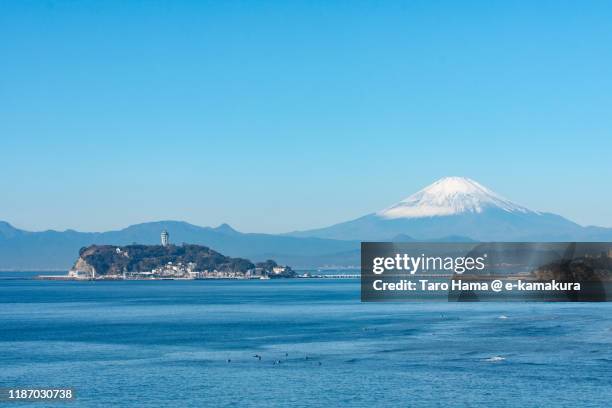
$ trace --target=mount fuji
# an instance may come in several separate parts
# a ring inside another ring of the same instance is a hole
[[[596,227],[584,227],[558,215],[530,210],[499,195],[475,181],[465,177],[447,177],[437,181],[396,204],[375,213],[369,214],[357,219],[314,230],[294,232],[289,234],[298,237],[313,237],[344,240],[379,241],[402,240],[443,240],[456,241],[467,240],[490,241],[606,241],[612,239],[612,229]]]
[[[68,269],[73,262],[80,248],[93,244],[125,245],[130,243],[153,244],[159,243],[160,231],[167,230],[175,243],[186,242],[208,246],[229,256],[244,257],[256,261],[270,259],[299,268],[310,268],[325,265],[359,265],[360,241],[443,241],[447,242],[486,241],[612,241],[612,228],[583,227],[558,215],[534,211],[509,201],[473,180],[457,177],[449,177],[440,180],[394,205],[354,220],[319,229],[278,235],[239,232],[224,224],[215,228],[198,226],[178,221],[160,221],[134,225],[120,230],[103,232],[53,231],[32,232],[16,228],[6,222],[0,221],[0,270]]]

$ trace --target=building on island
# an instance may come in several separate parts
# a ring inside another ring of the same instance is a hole
[[[283,266],[277,265],[279,266],[274,266],[272,269],[273,274],[278,275],[285,273],[287,269],[285,266]]]
[[[161,233],[161,245],[165,247],[169,245],[169,233],[165,230]]]
[[[86,280],[95,279],[95,269],[93,268],[89,271],[83,271],[76,269],[71,269],[68,273],[68,278],[77,279],[81,279]]]

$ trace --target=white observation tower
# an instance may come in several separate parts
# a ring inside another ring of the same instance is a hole
[[[165,247],[169,245],[169,233],[165,230],[163,230],[161,234],[161,245]]]

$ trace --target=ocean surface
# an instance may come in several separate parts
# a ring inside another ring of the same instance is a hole
[[[555,303],[359,303],[359,280],[306,279],[259,281],[171,281],[65,282],[1,279],[20,274],[0,274],[0,387],[72,387],[77,399],[70,403],[12,403],[8,406],[113,407],[272,407],[279,406],[320,407],[441,407],[458,406],[481,407],[610,407],[612,399],[612,303],[587,304]]]

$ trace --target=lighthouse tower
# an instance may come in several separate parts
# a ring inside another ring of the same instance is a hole
[[[169,234],[165,229],[161,234],[161,245],[165,247],[169,245]]]

